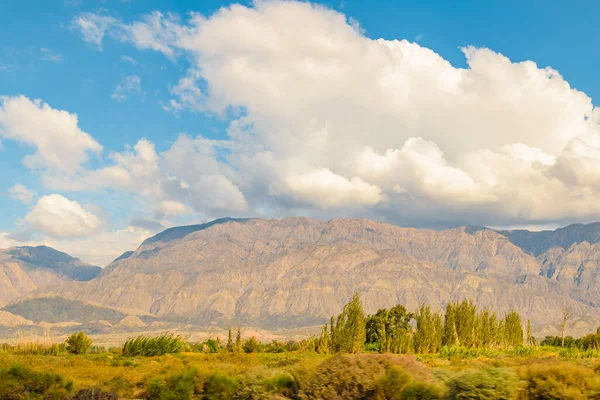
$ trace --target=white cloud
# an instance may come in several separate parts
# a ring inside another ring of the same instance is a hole
[[[124,61],[134,65],[137,65],[137,61],[133,58],[129,56],[125,55],[124,55],[120,58]]]
[[[354,177],[350,179],[340,176],[325,168],[320,168],[304,174],[291,173],[285,177],[285,183],[296,199],[318,207],[326,208],[333,207],[372,206],[377,204],[383,200],[381,189],[376,186],[368,184],[358,177]]]
[[[99,49],[102,49],[102,41],[106,33],[117,25],[117,21],[115,18],[98,14],[90,13],[82,13],[73,19],[72,24],[72,28],[80,30],[83,40],[95,46]]]
[[[24,204],[29,204],[33,202],[36,196],[36,193],[32,191],[23,185],[21,184],[15,184],[10,190],[9,188],[9,193],[10,197]]]
[[[128,95],[131,94],[143,95],[144,93],[141,86],[141,78],[136,75],[131,75],[126,77],[125,77],[117,84],[113,93],[111,97],[117,101],[122,101],[126,100]]]
[[[338,12],[305,2],[283,1],[260,1],[249,7],[238,5],[222,8],[209,18],[194,14],[185,22],[172,15],[153,13],[134,23],[119,23],[113,36],[143,49],[153,49],[172,59],[182,54],[192,62],[188,70],[171,89],[172,97],[162,107],[177,114],[186,110],[224,115],[230,109],[237,116],[228,129],[231,140],[225,156],[211,147],[184,151],[176,146],[168,152],[179,155],[169,164],[166,152],[158,165],[164,179],[153,194],[160,200],[176,201],[199,210],[211,202],[211,195],[230,210],[293,208],[300,204],[319,209],[355,209],[361,216],[367,210],[396,222],[417,223],[542,224],[566,219],[599,218],[600,112],[585,93],[573,89],[555,69],[536,66],[532,61],[517,62],[486,48],[464,47],[467,68],[456,68],[432,50],[404,40],[369,39],[355,22]],[[213,193],[201,189],[213,185],[220,189]],[[200,154],[197,164],[188,160]],[[196,187],[201,188],[193,196],[188,194]]]
[[[0,97],[0,136],[36,147],[36,152],[25,157],[24,164],[30,168],[54,169],[67,173],[77,170],[88,158],[88,153],[99,153],[103,148],[90,135],[79,128],[77,115],[61,110],[54,109],[40,100],[31,100],[24,96]]]
[[[190,215],[195,213],[193,209],[190,207],[177,201],[169,200],[164,200],[159,203],[155,213],[158,219],[161,219],[165,217],[169,217],[189,214]]]
[[[126,251],[134,250],[147,238],[155,233],[154,231],[132,226],[127,226],[122,229],[101,231],[84,237],[70,238],[66,238],[42,237],[35,240],[19,241],[12,238],[13,235],[7,232],[0,232],[0,249],[16,246],[29,246],[46,245],[90,263],[101,266],[105,266]]]
[[[25,218],[25,221],[30,224],[33,228],[38,230],[49,236],[61,238],[68,237],[85,237],[99,230],[102,224],[101,220],[94,214],[84,209],[79,203],[70,200],[58,194],[52,194],[41,197]]]
[[[48,48],[40,48],[40,56],[41,60],[46,61],[57,63],[63,61],[63,57],[59,54],[56,53],[52,50]]]
[[[223,144],[201,138],[193,139],[181,134],[168,150],[160,154],[156,152],[154,144],[143,138],[132,148],[120,153],[112,153],[110,157],[113,164],[103,168],[86,172],[72,177],[45,175],[45,185],[56,190],[85,191],[112,188],[141,195],[160,218],[164,216],[186,213],[191,209],[202,215],[211,216],[247,210],[247,203],[241,190],[233,181],[234,172],[231,167],[217,160],[216,152]],[[176,207],[176,202],[182,205]]]

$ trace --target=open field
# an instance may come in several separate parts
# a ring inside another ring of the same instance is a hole
[[[444,349],[441,354],[418,355],[399,355],[368,353],[349,355],[324,355],[302,351],[271,353],[264,352],[252,353],[220,351],[216,353],[187,352],[156,357],[123,357],[118,350],[96,354],[76,355],[63,354],[54,356],[0,354],[0,399],[70,398],[83,389],[99,389],[110,393],[101,398],[198,399],[423,399],[431,398],[536,399],[555,398],[574,399],[597,398],[600,394],[600,361],[596,354],[550,347],[536,347],[501,351],[469,351],[462,349]],[[31,397],[10,392],[10,385],[17,381],[36,380],[52,382],[38,398],[31,393]],[[58,374],[53,376],[35,375],[36,372]],[[94,397],[75,397],[81,399]]]

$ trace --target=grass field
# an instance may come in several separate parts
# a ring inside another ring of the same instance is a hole
[[[481,352],[446,349],[444,354],[421,356],[366,353],[354,355],[321,355],[307,352],[259,353],[248,354],[223,351],[210,354],[191,352],[153,357],[126,357],[110,352],[81,355],[0,354],[0,399],[70,398],[83,389],[99,389],[116,396],[101,398],[148,399],[330,399],[477,399],[535,399],[556,398],[573,399],[600,398],[600,360],[593,354],[545,347],[505,352]],[[93,399],[101,397],[82,397],[86,394],[82,391],[77,399]]]

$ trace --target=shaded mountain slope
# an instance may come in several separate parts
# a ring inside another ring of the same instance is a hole
[[[527,253],[538,256],[552,248],[558,247],[566,250],[574,244],[579,244],[585,242],[594,244],[600,241],[600,222],[586,224],[573,224],[566,227],[557,229],[553,231],[545,231],[533,232],[525,230],[499,231],[505,236],[514,244],[522,249]]]
[[[0,252],[0,305],[5,304],[40,287],[55,286],[63,282],[72,280],[85,281],[92,279],[101,272],[101,268],[85,263],[80,260],[46,246],[37,247],[16,247],[7,249]]]

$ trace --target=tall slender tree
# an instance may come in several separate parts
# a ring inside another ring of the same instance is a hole
[[[566,326],[572,315],[572,312],[570,308],[565,304],[563,307],[562,311],[561,332],[561,347],[565,347],[565,338]]]
[[[226,347],[229,352],[233,352],[234,351],[234,347],[232,335],[232,331],[231,326],[229,326],[228,333],[228,338],[227,345]]]
[[[335,340],[334,347],[335,351],[350,353],[359,353],[363,348],[366,337],[366,322],[365,317],[360,299],[357,293],[355,293],[349,303],[345,305],[344,309],[337,319],[334,336]]]

